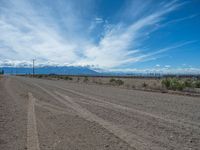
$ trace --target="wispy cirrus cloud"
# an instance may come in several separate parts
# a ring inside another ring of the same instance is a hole
[[[3,1],[0,7],[0,54],[1,62],[9,62],[9,64],[23,64],[36,57],[38,64],[76,65],[88,65],[108,69],[124,65],[130,63],[146,61],[156,57],[159,54],[169,50],[183,46],[190,43],[186,42],[176,45],[170,46],[161,50],[156,50],[153,52],[146,52],[139,46],[142,44],[142,40],[146,35],[149,32],[159,23],[162,23],[166,15],[182,6],[183,4],[176,0],[159,3],[155,5],[150,2],[143,2],[141,9],[132,10],[135,6],[135,4],[128,6],[119,12],[124,15],[130,15],[134,11],[133,15],[128,24],[122,20],[118,20],[118,22],[114,24],[110,21],[98,16],[93,9],[95,3],[90,0],[84,1],[82,5],[76,5],[76,1],[64,1],[44,3],[41,1],[32,1],[18,0],[14,1],[9,0]],[[91,30],[98,30],[95,33],[99,34],[100,38],[98,40],[94,40],[96,36],[91,34]],[[135,3],[142,3],[140,1],[136,0]],[[154,5],[155,9],[151,10]],[[101,27],[97,25],[101,23]]]
[[[59,33],[59,28],[58,26],[51,17],[38,13],[31,4],[26,1],[21,0],[19,1],[7,1],[5,7],[1,8],[0,25],[0,29],[1,35],[0,40],[2,46],[0,50],[2,58],[14,60],[29,60],[33,58],[37,58],[39,62],[44,63],[48,61],[67,64],[72,62],[77,59],[77,55],[75,53],[78,44],[72,42],[73,37],[65,37]],[[69,19],[72,24],[67,26],[67,30],[73,30],[73,21]]]
[[[158,54],[165,51],[183,46],[190,43],[188,43],[188,42],[172,46],[150,53],[144,54],[142,49],[137,49],[137,45],[140,41],[140,38],[143,38],[148,31],[150,27],[162,21],[165,14],[166,14],[176,9],[182,5],[183,4],[176,3],[176,1],[172,1],[169,3],[163,3],[158,10],[153,11],[151,14],[146,15],[146,16],[139,19],[131,24],[127,26],[122,24],[118,24],[113,26],[106,31],[104,35],[97,44],[89,46],[85,51],[84,53],[85,55],[84,59],[80,60],[77,65],[85,64],[83,65],[92,64],[100,67],[107,68],[114,67],[122,65],[128,63],[141,61],[145,61]]]

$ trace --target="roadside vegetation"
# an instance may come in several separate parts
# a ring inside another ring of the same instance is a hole
[[[88,82],[89,80],[87,76],[85,76],[83,82]]]
[[[63,78],[66,80],[73,80],[72,77],[66,76]]]
[[[33,76],[37,78],[41,78],[54,79],[58,79],[69,80],[73,80],[73,78],[69,76],[60,75],[56,75],[52,74],[53,75],[49,75],[37,74],[39,75],[35,75]]]
[[[39,75],[34,75],[34,77],[39,78],[43,78],[53,80],[64,80],[72,82],[80,83],[95,84],[111,86],[115,86],[128,89],[132,89],[150,91],[155,91],[165,93],[169,93],[175,91],[179,92],[177,93],[183,92],[181,93],[188,94],[195,93],[200,96],[200,78],[199,76],[189,77],[173,77],[155,78],[151,78],[145,77],[141,78],[133,77],[114,77],[116,76],[110,77],[104,76],[100,77],[96,76],[87,76],[83,75],[83,76],[63,75],[50,74],[48,75],[41,74]],[[32,75],[28,75],[26,76],[32,77]]]
[[[112,85],[116,85],[119,86],[125,84],[123,83],[125,82],[120,79],[111,78],[110,81],[111,86]]]
[[[144,82],[142,85],[143,88],[147,88],[148,84]]]
[[[161,83],[162,83],[162,86],[169,90],[175,90],[173,91],[177,90],[182,91],[185,89],[189,89],[188,88],[192,89],[196,88],[200,88],[200,80],[198,79],[192,78],[188,79],[172,78],[166,78],[164,79],[163,79]]]

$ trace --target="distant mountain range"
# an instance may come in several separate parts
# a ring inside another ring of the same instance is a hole
[[[44,67],[36,67],[35,70],[35,74],[60,74],[77,75],[98,75],[101,74],[93,70],[86,67],[82,67],[68,66],[62,66],[64,67],[58,66],[48,66]],[[32,68],[24,67],[2,67],[1,69],[3,69],[5,74],[31,74],[33,73],[33,69]]]
[[[67,75],[82,75],[101,76],[130,76],[149,77],[157,77],[165,75],[193,75],[191,74],[168,74],[150,73],[132,73],[114,72],[106,72],[101,70],[95,69],[94,70],[88,67],[74,66],[45,66],[41,67],[36,67],[35,70],[35,74],[48,74]],[[33,73],[33,69],[30,67],[0,67],[0,71],[3,70],[4,70],[4,74],[31,74]]]

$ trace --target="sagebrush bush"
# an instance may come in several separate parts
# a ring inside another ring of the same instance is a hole
[[[170,87],[171,83],[170,79],[166,78],[167,79],[163,79],[161,83],[162,83],[162,85],[166,87],[168,90]]]
[[[148,85],[148,84],[144,82],[142,85],[142,87],[146,88]]]
[[[180,90],[181,91],[186,87],[185,82],[180,79],[174,78],[165,78],[167,79],[163,79],[161,83],[162,83],[163,86],[170,90]]]
[[[67,80],[73,80],[71,77],[67,76],[65,76],[64,79]]]
[[[116,81],[116,79],[112,78],[110,80],[111,83]]]
[[[43,76],[42,75],[38,75],[38,78],[42,78]]]
[[[118,85],[119,86],[124,84],[124,81],[123,81],[119,79],[115,80],[117,79],[111,78],[110,81],[110,83],[114,85]]]
[[[123,81],[119,79],[115,81],[117,85],[123,85],[124,83],[124,81]]]
[[[200,88],[200,80],[197,80],[195,83],[195,87],[198,88]]]
[[[90,81],[89,80],[87,76],[85,76],[83,81],[86,82]]]
[[[194,87],[193,82],[191,79],[186,79],[184,82],[185,86],[188,87]]]

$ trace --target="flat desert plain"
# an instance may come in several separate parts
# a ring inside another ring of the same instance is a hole
[[[87,84],[76,82],[70,82],[63,80],[52,80],[14,76],[4,76],[0,81],[0,150],[24,150],[22,149],[34,150],[129,150],[198,150],[200,146],[200,98],[196,97],[157,92],[147,92],[138,90],[121,88],[113,86],[107,86],[95,84]]]

